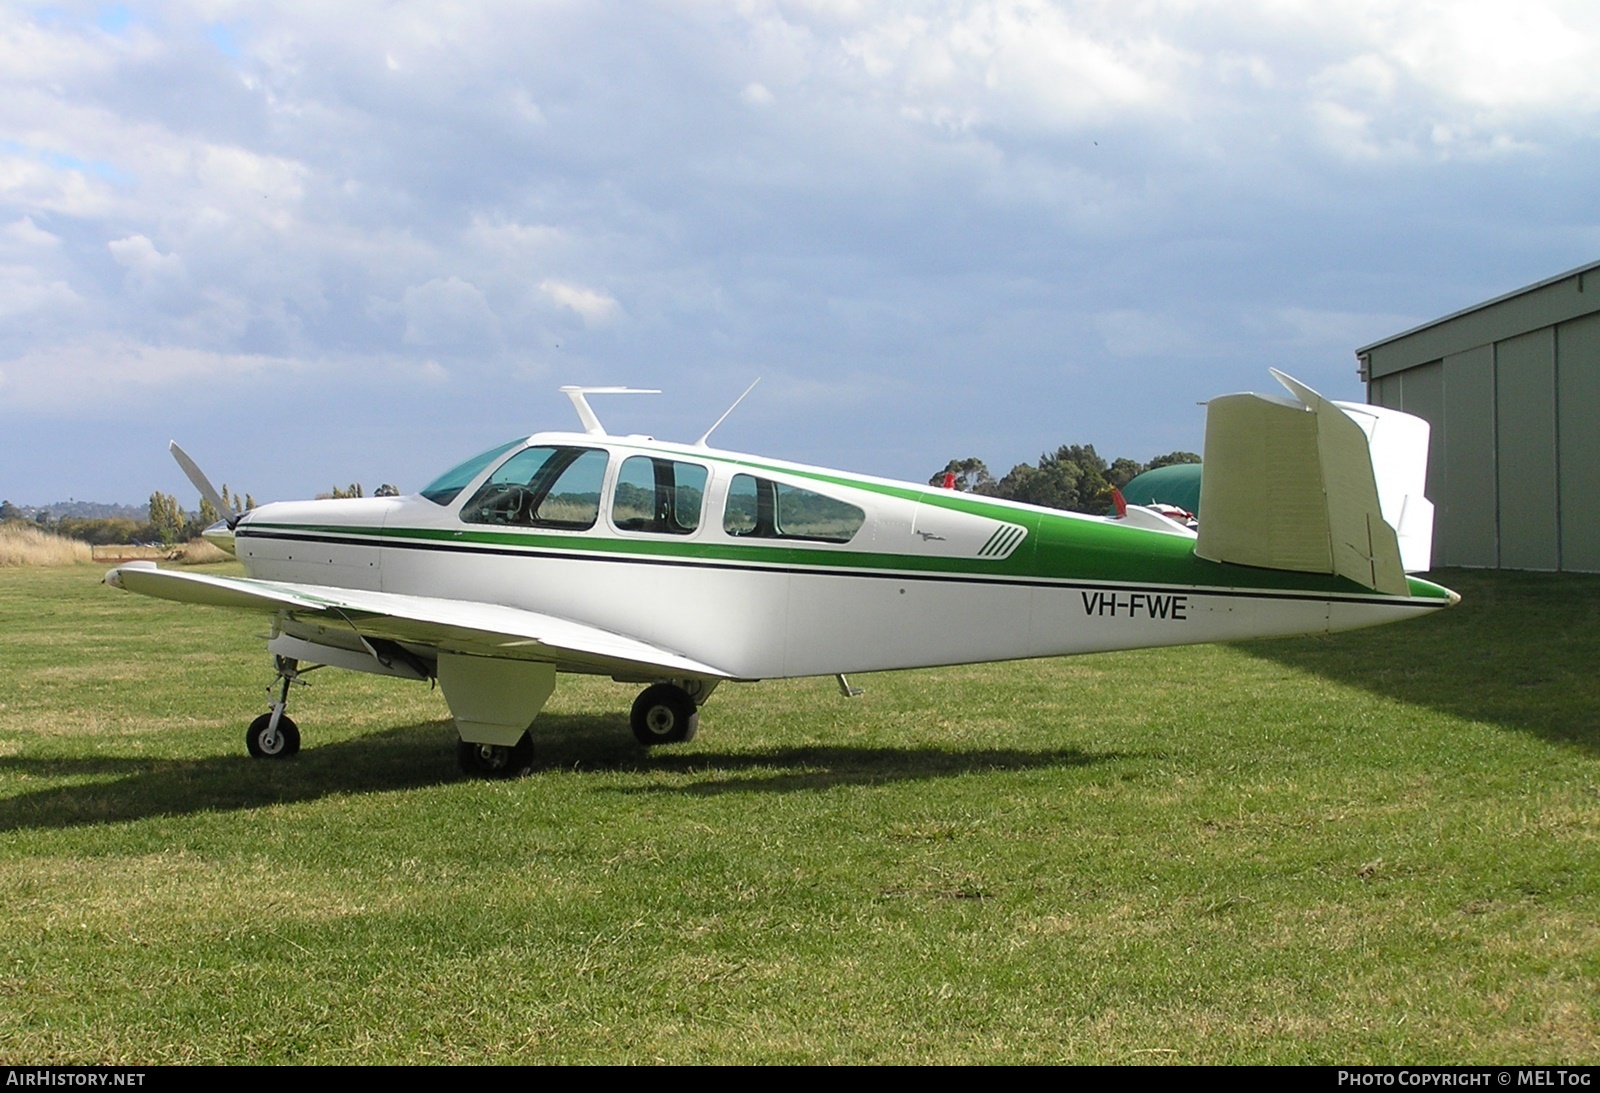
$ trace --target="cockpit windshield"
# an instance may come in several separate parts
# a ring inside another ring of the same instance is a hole
[[[422,496],[441,506],[449,505],[486,467],[508,451],[525,443],[525,438],[518,438],[479,454],[444,473],[420,491]]]

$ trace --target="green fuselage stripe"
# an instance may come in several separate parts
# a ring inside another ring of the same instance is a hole
[[[603,556],[631,555],[663,559],[833,569],[843,571],[882,570],[931,575],[940,574],[1151,585],[1373,596],[1373,591],[1339,576],[1260,569],[1207,561],[1194,556],[1192,539],[1139,529],[1005,509],[1005,517],[1032,519],[1035,528],[1013,528],[1011,537],[1033,531],[1010,557],[945,557],[871,551],[821,544],[735,543],[686,541],[680,538],[629,538],[581,533],[557,534],[535,531],[500,531],[471,525],[456,529],[422,528],[382,528],[248,521],[237,529],[241,539],[329,535],[344,540],[428,544],[467,549],[477,547]],[[1445,589],[1417,578],[1408,579],[1412,598],[1448,600]]]

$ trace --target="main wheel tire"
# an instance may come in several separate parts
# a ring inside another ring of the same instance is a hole
[[[692,739],[698,727],[698,710],[692,698],[681,688],[669,683],[657,683],[643,691],[633,705],[630,718],[631,728],[638,741],[645,746],[682,742]]]
[[[271,712],[257,717],[247,728],[246,743],[249,754],[256,759],[283,759],[291,757],[299,752],[301,741],[299,732],[295,722],[286,715],[279,716],[275,735],[268,737],[271,724]]]
[[[459,765],[464,773],[475,777],[495,779],[507,779],[523,776],[531,771],[534,749],[530,733],[524,732],[516,744],[510,746],[473,743],[458,739],[457,753]]]

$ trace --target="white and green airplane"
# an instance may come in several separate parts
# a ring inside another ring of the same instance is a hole
[[[647,746],[691,739],[700,707],[722,682],[833,675],[846,695],[853,673],[1347,630],[1421,615],[1458,602],[1457,594],[1409,574],[1428,569],[1433,509],[1423,496],[1428,424],[1396,411],[1328,400],[1277,372],[1291,398],[1231,394],[1208,402],[1199,532],[1137,505],[1117,517],[1096,517],[718,450],[707,445],[607,434],[586,398],[627,388],[567,388],[584,431],[540,433],[499,445],[449,470],[413,496],[265,504],[206,533],[240,558],[248,577],[211,576],[129,562],[106,575],[111,586],[166,599],[252,611],[270,617],[276,700],[247,730],[251,755],[282,758],[299,750],[299,730],[284,712],[290,685],[313,666],[329,666],[438,683],[456,723],[462,768],[486,776],[520,773],[532,762],[531,726],[564,671],[648,684],[632,707],[632,732]],[[228,509],[198,468],[173,444],[180,465],[220,512]]]

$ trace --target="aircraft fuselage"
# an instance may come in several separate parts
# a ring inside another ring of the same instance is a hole
[[[1194,537],[1178,528],[1155,528],[686,445],[568,433],[544,433],[506,451],[550,450],[562,468],[589,468],[557,517],[540,518],[531,507],[555,508],[549,481],[492,490],[503,456],[487,464],[443,504],[425,497],[274,503],[247,514],[235,528],[235,549],[250,576],[262,580],[507,605],[624,634],[749,679],[849,673],[1346,630],[1429,612],[1453,602],[1453,593],[1413,576],[1407,596],[1385,595],[1332,575],[1294,573],[1206,561],[1194,555]],[[781,526],[773,514],[784,504],[797,515]],[[597,670],[571,662],[560,670]]]

